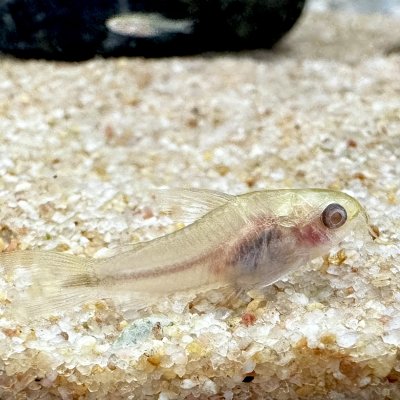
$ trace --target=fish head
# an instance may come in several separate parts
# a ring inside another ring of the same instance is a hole
[[[356,199],[345,193],[331,190],[313,189],[296,191],[293,197],[291,209],[287,216],[291,223],[292,230],[295,236],[298,245],[305,248],[314,249],[311,254],[321,255],[332,247],[336,246],[347,236],[353,232],[368,232],[369,222],[368,217],[364,209]]]
[[[245,286],[254,283],[265,285],[269,284],[309,261],[325,254],[353,232],[361,230],[367,232],[368,218],[366,213],[360,203],[348,194],[331,190],[315,189],[306,189],[302,190],[282,190],[254,192],[239,198],[249,226],[234,248],[233,264],[237,266],[236,272],[240,277],[239,282]]]

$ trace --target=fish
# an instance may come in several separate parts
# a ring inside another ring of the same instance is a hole
[[[358,201],[346,193],[324,189],[285,189],[256,191],[239,195],[232,195],[210,190],[194,189],[165,190],[159,205],[169,213],[175,208],[181,211],[187,225],[173,232],[151,240],[123,246],[108,258],[86,258],[54,251],[32,250],[20,250],[0,254],[0,274],[8,283],[23,276],[21,287],[7,295],[13,313],[27,316],[31,319],[42,318],[70,310],[89,302],[101,299],[111,299],[122,312],[137,311],[155,304],[161,299],[179,292],[198,293],[213,289],[231,288],[240,291],[268,286],[317,257],[324,255],[351,233],[369,226],[368,215]]]
[[[139,38],[156,38],[164,35],[173,34],[188,34],[192,33],[193,27],[193,22],[189,19],[170,19],[158,13],[133,12],[114,16],[106,21],[107,28],[116,33],[123,35],[133,36]]]

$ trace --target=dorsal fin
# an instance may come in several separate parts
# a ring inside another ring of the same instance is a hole
[[[172,218],[187,225],[192,223],[209,212],[223,205],[232,200],[234,196],[217,191],[202,189],[190,189],[178,188],[176,189],[161,189],[156,192],[156,200],[158,203],[161,211],[172,215]]]

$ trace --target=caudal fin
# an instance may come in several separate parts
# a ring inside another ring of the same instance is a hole
[[[6,313],[16,318],[23,317],[29,320],[34,320],[71,310],[75,307],[96,298],[97,290],[97,281],[93,268],[93,261],[76,256],[56,252],[38,251],[17,251],[13,252],[0,254],[0,270],[1,278],[6,281],[7,290],[6,297],[10,303],[6,307]]]

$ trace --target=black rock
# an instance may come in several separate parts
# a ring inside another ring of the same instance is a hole
[[[38,1],[32,0],[2,0],[0,4],[0,51],[12,54],[19,57],[26,57],[73,60],[87,59],[95,55],[101,47],[103,41],[107,38],[108,30],[104,24],[107,19],[119,11],[116,2],[108,0],[42,0]]]
[[[84,60],[99,54],[105,56],[167,56],[197,53],[207,51],[231,51],[255,48],[268,48],[274,45],[293,25],[301,13],[305,0],[129,0],[35,0],[2,0],[0,4],[0,51],[20,57],[68,60]],[[120,18],[125,18],[125,28],[112,27],[111,20],[118,25]],[[131,19],[123,17],[111,18],[121,14],[129,14]]]

